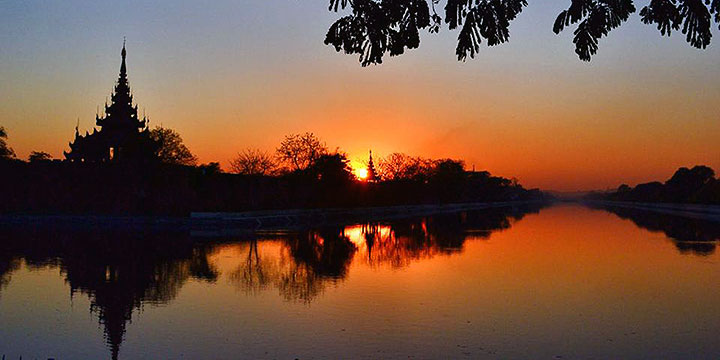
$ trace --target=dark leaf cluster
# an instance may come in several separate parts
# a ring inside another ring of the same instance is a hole
[[[630,14],[634,13],[636,10],[632,0],[572,0],[570,7],[560,13],[554,24],[553,30],[557,35],[566,27],[572,24],[579,23],[574,33],[574,37],[573,41],[576,47],[575,51],[581,60],[590,61],[592,56],[597,52],[599,39],[606,35],[612,30],[618,27],[629,18]]]
[[[680,31],[686,35],[686,41],[692,46],[698,48],[706,48],[710,43],[712,36],[711,30],[712,28],[713,14],[715,23],[720,24],[720,0],[652,0],[649,5],[643,8],[640,13],[643,22],[647,24],[656,24],[661,34],[669,36],[673,30]]]
[[[194,165],[197,163],[197,159],[183,142],[181,135],[173,129],[165,128],[159,126],[154,129],[150,130],[150,136],[153,141],[157,143],[158,147],[155,155],[163,163],[183,165]]]
[[[343,51],[348,54],[358,54],[363,66],[382,63],[383,54],[388,53],[392,56],[404,54],[405,49],[413,49],[418,47],[420,43],[419,29],[429,28],[434,23],[438,29],[439,17],[435,14],[431,16],[427,0],[356,0],[352,1],[342,0],[330,0],[330,10],[336,11],[349,5],[352,9],[352,14],[341,18],[332,25],[326,35],[325,44],[334,46],[337,51]]]
[[[528,3],[524,0],[448,0],[445,10],[445,20],[451,30],[461,27],[456,48],[456,54],[459,60],[465,61],[469,55],[472,59],[478,52],[483,39],[485,39],[490,47],[509,41],[509,23],[516,18]]]
[[[325,44],[331,45],[339,52],[358,55],[362,65],[380,64],[387,53],[391,56],[402,55],[406,50],[420,47],[420,30],[426,30],[432,33],[438,32],[444,21],[450,30],[459,29],[456,50],[458,60],[465,61],[468,57],[474,58],[484,40],[489,47],[508,42],[510,24],[528,4],[526,0],[446,0],[443,17],[434,10],[441,0],[330,0],[329,10],[337,12],[347,8],[351,14],[342,17],[332,24],[325,38]],[[575,52],[581,60],[588,61],[597,53],[599,40],[624,23],[637,10],[633,0],[570,0],[570,6],[559,14],[552,29],[557,35],[568,26],[577,24],[574,33]],[[720,0],[652,0],[640,12],[641,20],[647,24],[656,24],[662,35],[669,35],[673,30],[682,32],[691,46],[704,49],[710,44],[712,23],[720,24]]]

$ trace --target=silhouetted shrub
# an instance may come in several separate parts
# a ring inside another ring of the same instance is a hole
[[[680,168],[665,183],[655,182],[640,184],[632,188],[624,184],[619,187],[615,192],[605,193],[590,193],[587,198],[617,201],[650,202],[693,203],[720,204],[720,180],[715,178],[714,170],[706,166],[700,165],[689,169],[685,167]]]

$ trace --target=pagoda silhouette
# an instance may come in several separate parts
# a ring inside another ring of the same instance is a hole
[[[147,118],[139,119],[137,105],[133,105],[133,99],[128,82],[126,62],[127,52],[124,41],[121,53],[122,59],[119,78],[111,96],[111,105],[105,104],[104,116],[96,115],[96,125],[101,129],[93,128],[92,132],[80,136],[77,125],[75,131],[75,139],[69,144],[71,152],[64,152],[66,160],[73,162],[91,162],[96,163],[100,162],[136,160],[150,159],[159,146],[151,138]]]
[[[367,175],[365,180],[368,182],[376,182],[379,180],[376,171],[372,155],[372,150],[370,150],[369,153],[369,159],[367,169]]]

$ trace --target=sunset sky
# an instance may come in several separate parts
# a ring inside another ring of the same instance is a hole
[[[662,38],[654,27],[642,24],[637,14],[601,41],[599,52],[589,64],[577,59],[572,42],[573,26],[558,37],[552,33],[553,20],[571,0],[532,1],[511,27],[510,43],[481,50],[479,56],[462,64],[455,59],[456,32],[443,29],[439,35],[424,33],[419,48],[377,66],[361,67],[356,56],[341,55],[322,43],[329,25],[341,15],[327,11],[328,0],[108,1],[0,1],[0,123],[9,133],[9,143],[22,159],[34,150],[46,151],[59,158],[68,148],[78,117],[81,131],[92,129],[97,108],[103,105],[117,79],[123,36],[127,37],[129,80],[141,112],[145,109],[153,124],[177,129],[201,162],[220,161],[224,168],[238,151],[250,147],[273,151],[286,134],[311,131],[326,141],[330,148],[339,147],[358,163],[370,148],[378,158],[393,152],[436,158],[447,157],[464,159],[468,166],[519,179],[524,186],[558,190],[599,189],[668,178],[677,167],[705,164],[720,172],[720,31],[713,25],[714,42],[705,51],[689,47],[681,33]],[[640,9],[648,0],[635,3]]]

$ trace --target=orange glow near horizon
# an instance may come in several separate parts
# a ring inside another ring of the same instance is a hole
[[[167,33],[168,23],[144,21],[149,28],[128,35],[128,72],[134,99],[142,113],[147,113],[153,127],[159,125],[177,130],[201,163],[219,162],[226,171],[237,153],[248,147],[274,152],[286,134],[312,132],[331,148],[348,153],[355,173],[371,148],[376,162],[394,152],[427,158],[464,159],[467,169],[486,170],[497,176],[517,178],[524,187],[568,191],[603,189],[669,179],[677,168],[704,164],[720,172],[719,67],[720,43],[701,51],[688,48],[682,36],[664,39],[646,25],[631,22],[613,34],[589,64],[578,60],[572,52],[572,39],[537,30],[539,25],[553,22],[563,5],[531,4],[513,24],[513,39],[507,44],[484,50],[476,59],[458,63],[453,55],[457,35],[453,31],[423,38],[421,47],[376,66],[361,68],[356,58],[336,53],[321,42],[335,14],[327,12],[326,5],[301,3],[278,6],[257,2],[255,12],[242,11],[238,16],[250,18],[219,21],[210,15],[236,14],[218,3],[203,8],[209,12],[195,18],[207,33],[185,30]],[[26,159],[31,151],[44,151],[61,159],[79,118],[81,132],[92,131],[96,109],[101,108],[118,76],[123,29],[135,29],[137,24],[125,23],[106,29],[105,25],[64,28],[74,36],[57,37],[55,31],[43,33],[45,21],[35,25],[28,16],[8,16],[8,51],[1,54],[0,123],[9,132],[8,142],[19,158]],[[66,14],[64,10],[43,14],[67,26],[97,17]],[[160,18],[171,15],[128,6],[119,22],[152,14]],[[114,3],[83,4],[82,9],[121,6]],[[214,28],[229,21],[244,28]],[[86,28],[105,30],[86,34]],[[298,21],[306,18],[325,19],[321,21]],[[187,15],[174,20],[185,23]]]
[[[566,99],[541,99],[541,95],[526,99],[523,109],[495,95],[485,94],[505,103],[487,108],[488,102],[475,100],[474,96],[454,100],[452,107],[427,107],[433,100],[422,93],[413,101],[397,94],[412,93],[411,84],[390,84],[388,91],[381,94],[351,89],[343,93],[332,93],[332,83],[320,81],[315,83],[316,91],[307,93],[293,88],[298,80],[275,79],[273,87],[290,88],[295,97],[282,100],[266,86],[257,103],[242,103],[242,108],[232,105],[249,94],[216,94],[222,101],[194,102],[179,88],[178,106],[171,106],[147,88],[148,79],[141,79],[130,67],[131,77],[136,102],[141,106],[159,110],[151,112],[151,126],[161,125],[177,130],[202,163],[217,161],[227,170],[231,159],[245,147],[260,148],[272,153],[286,134],[312,131],[332,149],[337,148],[348,154],[355,175],[362,166],[369,148],[373,148],[376,162],[394,152],[429,158],[451,158],[464,160],[467,169],[486,170],[497,176],[514,177],[525,187],[569,191],[614,188],[623,183],[630,185],[669,178],[678,167],[705,164],[720,172],[720,122],[713,113],[713,104],[720,101],[720,90],[709,91],[685,102],[673,100],[671,92],[655,99],[658,103],[640,99],[640,95],[653,96],[642,91],[629,100],[608,97],[599,103],[574,95],[565,95]],[[2,124],[9,133],[8,142],[20,158],[26,158],[31,151],[45,151],[60,159],[72,137],[76,118],[57,120],[13,121],[12,101],[0,104],[0,114],[5,113],[10,121]],[[107,90],[88,89],[99,94],[88,99],[73,98],[69,105],[53,97],[47,107],[66,112],[84,114],[80,122],[81,133],[92,128],[91,116]],[[45,113],[32,115],[36,108],[27,103],[23,118],[37,118]],[[205,114],[214,121],[198,121],[193,114]],[[271,102],[284,101],[284,106],[277,108],[267,107]],[[107,83],[112,83],[114,71],[106,76]],[[382,74],[369,73],[378,82]],[[574,88],[574,93],[581,94],[581,88]],[[323,98],[318,93],[332,94]]]
[[[343,231],[344,234],[355,246],[364,251],[367,251],[367,242],[365,236],[368,230],[366,225],[352,225],[350,226],[346,226]],[[391,227],[387,225],[377,225],[375,230],[380,238],[389,238],[392,233]]]

